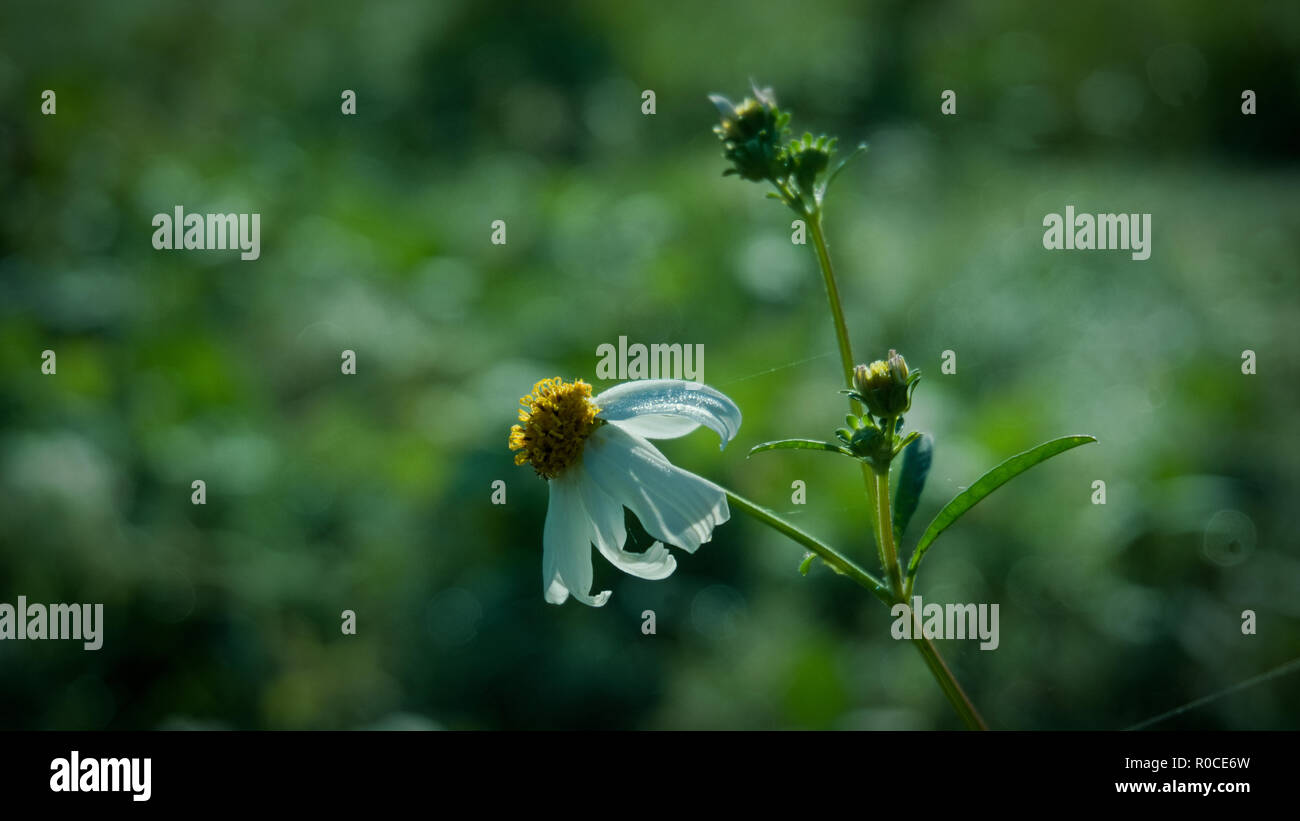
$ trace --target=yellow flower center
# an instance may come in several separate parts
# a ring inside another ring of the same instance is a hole
[[[599,423],[595,415],[600,411],[590,401],[592,387],[580,379],[568,384],[558,377],[539,381],[534,385],[532,393],[520,399],[519,419],[522,424],[512,426],[509,438],[509,448],[515,451],[515,465],[531,464],[538,475],[549,479],[557,476],[580,458],[585,440]]]

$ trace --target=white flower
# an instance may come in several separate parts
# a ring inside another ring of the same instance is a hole
[[[517,464],[528,464],[549,481],[549,505],[543,533],[543,585],[546,601],[560,605],[570,596],[591,606],[603,606],[611,591],[593,595],[592,543],[618,569],[644,579],[664,579],[677,568],[665,543],[693,552],[730,516],[725,491],[715,484],[672,465],[648,439],[677,438],[705,425],[720,435],[723,448],[736,435],[742,419],[738,407],[722,393],[698,383],[678,380],[640,380],[622,384],[591,398],[591,386],[580,380],[568,384],[558,378],[539,381],[530,395],[521,398],[520,423],[512,428],[510,443]],[[624,507],[629,508],[656,542],[642,554],[625,551]]]

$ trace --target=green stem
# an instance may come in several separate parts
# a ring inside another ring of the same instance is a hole
[[[939,654],[931,639],[919,635],[912,640],[944,692],[950,703],[970,730],[988,730],[988,726],[958,683],[950,670]]]
[[[807,220],[824,283],[833,320],[844,378],[844,387],[851,387],[853,383],[854,362],[851,345],[838,288],[822,225],[822,210],[818,207],[810,210],[805,208]],[[875,484],[870,467],[863,463],[861,467],[864,484],[868,498],[873,530],[878,531],[880,525],[877,513],[878,506]],[[849,397],[850,411],[856,416],[862,416],[864,410],[858,400]],[[877,539],[877,553],[883,569],[889,567],[879,541]]]
[[[877,531],[878,543],[891,588],[897,600],[905,601],[900,564],[894,539],[890,503],[890,469],[888,464],[873,471],[875,490]]]
[[[864,462],[862,470],[875,531],[878,556],[890,582],[888,590],[867,574],[877,586],[871,591],[888,604],[905,603],[901,570],[894,541],[889,486],[889,465],[884,466],[884,472],[875,471]],[[852,386],[854,363],[849,336],[838,289],[822,225],[822,212],[819,205],[811,209],[806,207],[809,226],[831,309],[846,387]],[[914,642],[950,703],[970,729],[988,729],[986,725],[929,638],[919,637]],[[850,409],[856,416],[862,416],[862,405],[850,396]]]
[[[851,387],[853,383],[854,360],[839,293],[822,226],[822,210],[818,208],[808,214],[809,229],[812,236],[820,268],[822,273],[834,324],[844,376],[844,387]],[[861,404],[851,397],[850,404],[855,415],[862,415]]]
[[[850,578],[871,592],[880,600],[891,607],[900,602],[889,590],[885,584],[829,546],[759,505],[724,488],[731,507],[747,514],[791,539],[817,555],[837,572]],[[967,726],[972,729],[987,729],[987,725],[958,683],[931,640],[918,635],[912,641],[922,656],[948,700]],[[887,515],[884,520],[892,526],[892,522]]]
[[[850,578],[870,591],[887,605],[893,605],[894,599],[886,585],[829,546],[759,505],[724,488],[727,497],[732,508],[738,509],[779,532],[816,554],[837,572]]]
[[[868,510],[877,553],[881,568],[888,574],[889,565],[879,535],[880,530],[877,493],[876,483],[871,469],[866,462],[860,462],[868,503]]]

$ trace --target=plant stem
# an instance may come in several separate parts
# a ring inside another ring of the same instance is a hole
[[[731,506],[751,516],[767,526],[771,527],[817,555],[837,572],[848,577],[869,590],[887,605],[892,605],[894,600],[886,585],[829,546],[784,520],[770,511],[739,495],[723,488]]]
[[[844,387],[851,387],[855,362],[852,354],[851,345],[836,281],[823,230],[821,209],[818,208],[808,215],[809,230],[812,236],[820,268],[822,273],[834,324],[844,376]],[[850,404],[855,415],[861,415],[862,409],[856,399],[850,398]]]
[[[885,584],[829,546],[752,501],[724,488],[731,507],[747,514],[805,547],[822,559],[836,572],[849,577],[891,607],[901,601],[889,592]],[[987,726],[945,663],[930,639],[918,636],[912,640],[947,698],[955,710],[969,728],[985,730]],[[892,528],[892,523],[887,516],[886,521]]]
[[[862,471],[870,508],[878,556],[890,582],[889,589],[864,572],[875,585],[869,589],[887,604],[906,603],[900,566],[893,534],[888,464],[882,471],[873,469],[863,462]],[[819,204],[813,208],[806,208],[809,228],[824,281],[835,329],[846,387],[852,386],[854,363],[850,341],[841,301],[822,225],[822,211]],[[986,730],[987,726],[945,663],[930,639],[916,636],[913,640],[950,703],[969,728]],[[862,405],[850,396],[850,409],[856,416],[862,416]],[[894,419],[889,419],[889,434],[892,442]]]
[[[892,590],[897,601],[905,601],[901,570],[894,539],[890,503],[890,469],[888,464],[872,472],[875,485],[876,513],[878,546],[883,557],[883,564]]]
[[[819,206],[810,210],[805,208],[808,223],[820,269],[822,273],[835,330],[844,378],[844,387],[851,387],[853,383],[854,362],[851,345],[838,288],[822,225],[822,210]],[[878,502],[876,495],[876,485],[869,466],[863,463],[861,469],[868,499],[873,530],[879,531]],[[850,411],[856,416],[862,416],[863,408],[858,400],[849,397]],[[877,555],[883,569],[890,567],[879,540],[877,540]]]
[[[978,730],[988,730],[988,726],[958,683],[952,673],[939,654],[931,639],[921,636],[915,636],[912,641],[920,653],[951,704],[969,729]]]

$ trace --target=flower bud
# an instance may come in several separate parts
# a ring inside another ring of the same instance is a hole
[[[836,140],[823,135],[815,138],[809,133],[804,135],[802,139],[792,142],[787,149],[793,180],[801,192],[811,201],[820,202],[821,195],[824,190],[823,178],[829,167],[831,158],[834,152]]]
[[[733,164],[724,174],[737,174],[746,180],[757,181],[782,177],[785,172],[785,157],[781,138],[790,117],[778,109],[771,91],[753,88],[754,97],[745,99],[739,104],[734,104],[724,96],[714,94],[709,97],[721,115],[721,123],[713,129],[723,142],[725,158]]]
[[[724,139],[741,143],[745,143],[761,135],[764,129],[770,125],[773,120],[769,111],[753,98],[747,98],[738,105],[731,107],[731,111],[723,113],[723,118],[719,128]],[[715,94],[715,105],[718,98]]]
[[[913,375],[902,356],[892,349],[887,360],[878,360],[868,365],[859,365],[855,368],[853,380],[855,394],[866,406],[873,416],[882,418],[899,416],[910,409],[910,392]]]
[[[905,360],[902,355],[891,349],[888,361],[891,375],[896,384],[907,385],[910,371]]]

